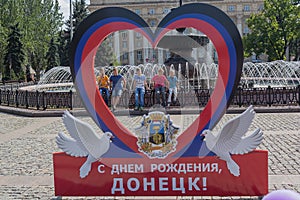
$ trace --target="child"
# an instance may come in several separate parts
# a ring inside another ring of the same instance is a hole
[[[137,68],[136,71],[136,73],[133,78],[134,79],[133,84],[133,88],[135,88],[135,109],[133,110],[139,110],[143,111],[144,103],[145,86],[148,90],[147,82],[146,84],[146,78],[144,74],[143,75],[140,68]],[[140,96],[140,100],[139,102],[139,98]]]
[[[110,95],[109,90],[109,79],[107,75],[105,75],[105,71],[104,68],[100,68],[100,74],[97,78],[97,84],[98,84],[101,96],[103,96],[103,94],[105,94],[104,99],[105,102],[108,107],[108,100]]]
[[[169,90],[168,103],[168,107],[170,107],[172,95],[174,93],[173,103],[174,102],[176,102],[177,96],[177,90],[178,80],[176,76],[175,77],[175,72],[172,68],[170,71],[170,73],[167,79],[169,82]]]
[[[161,67],[158,71],[158,75],[157,73],[152,79],[152,82],[154,82],[155,93],[156,101],[157,104],[160,104],[160,94],[162,94],[162,106],[165,107],[165,103],[166,98],[165,94],[166,88],[165,90],[166,85],[168,88],[168,82],[164,74],[163,75],[164,71]]]

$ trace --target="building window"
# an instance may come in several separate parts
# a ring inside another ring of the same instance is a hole
[[[122,48],[125,49],[127,48],[127,41],[123,41],[122,44]]]
[[[263,11],[264,7],[263,3],[262,5],[261,3],[258,8],[258,11]]]
[[[154,8],[150,8],[148,11],[148,14],[153,15],[155,14],[155,9]]]
[[[168,14],[170,11],[170,9],[168,8],[164,8],[163,10],[163,14]]]
[[[155,27],[156,25],[156,20],[152,19],[151,21],[150,19],[150,25],[151,27]]]
[[[113,37],[113,32],[111,35],[110,33],[107,37],[107,39],[112,39]]]
[[[235,5],[229,5],[228,8],[228,12],[234,12],[235,10]]]
[[[242,9],[246,12],[249,12],[250,10],[250,5],[244,5],[244,9]]]
[[[138,41],[137,43],[137,47],[141,47],[142,45],[141,41]]]
[[[249,34],[250,30],[249,30],[248,26],[245,25],[243,29],[243,33],[244,35]]]
[[[142,55],[142,50],[138,50],[137,53],[137,60],[143,60]]]
[[[137,32],[136,33],[136,38],[141,38],[141,33]]]
[[[141,14],[141,10],[140,9],[136,9],[135,12],[136,14],[140,15]]]
[[[157,57],[156,51],[154,49],[153,51],[153,59],[156,59]]]
[[[121,33],[122,40],[127,40],[128,34],[127,32],[123,31]]]
[[[124,60],[127,60],[128,58],[128,52],[125,52],[122,56],[123,61]]]

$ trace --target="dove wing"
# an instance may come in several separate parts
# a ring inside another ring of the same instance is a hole
[[[256,129],[253,133],[246,137],[243,137],[241,141],[230,153],[235,154],[244,154],[249,152],[252,151],[257,148],[257,146],[261,143],[263,138],[263,134],[261,130],[260,129]]]
[[[96,159],[99,159],[108,149],[109,145],[109,141],[108,140],[107,144],[103,141],[105,137],[100,137],[93,129],[89,124],[82,121],[76,118],[67,111],[66,110],[63,116],[63,121],[67,129],[72,137],[77,141],[78,145]]]
[[[236,117],[228,121],[224,126],[220,132],[218,136],[217,146],[224,151],[230,151],[236,147],[241,141],[243,135],[247,132],[249,127],[251,124],[255,114],[254,110],[252,106],[249,106],[246,111],[243,112],[243,113]]]
[[[86,157],[88,154],[88,152],[79,147],[78,143],[72,138],[71,138],[63,133],[59,133],[56,137],[56,142],[59,148],[65,152],[66,154],[77,157]]]

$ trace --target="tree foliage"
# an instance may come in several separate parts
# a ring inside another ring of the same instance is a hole
[[[5,69],[4,72],[5,76],[4,78],[5,80],[18,79],[24,80],[24,71],[22,68],[22,63],[24,60],[23,46],[20,40],[21,36],[21,34],[17,24],[15,25],[10,27],[10,34],[9,34],[7,43],[6,52],[4,59],[4,65]]]
[[[50,42],[52,38],[58,38],[60,28],[62,24],[62,16],[59,12],[59,8],[58,1],[48,0],[39,1],[25,0],[27,5],[25,11],[27,18],[27,22],[24,24],[30,24],[30,26],[25,25],[24,28],[27,32],[24,42],[26,47],[27,57],[32,59],[28,60],[28,61],[37,74],[37,78],[39,81],[40,71],[45,69],[47,60],[46,55],[49,48]]]
[[[110,45],[111,43],[109,39],[105,39],[99,47],[96,54],[95,61],[95,66],[108,66],[113,64],[114,60],[113,54],[113,50],[111,46]]]
[[[37,76],[39,76],[41,70],[46,69],[46,54],[49,48],[50,42],[53,37],[55,41],[59,36],[59,32],[63,23],[62,19],[62,15],[59,10],[58,0],[0,0],[0,64],[3,63],[4,59],[1,55],[5,55],[7,50],[1,47],[8,45],[6,44],[7,39],[2,39],[8,37],[9,31],[9,27],[15,24],[19,24],[19,28],[22,35],[20,39],[24,50],[24,59],[22,62],[23,69],[25,65],[30,64],[35,71],[36,69]]]
[[[77,28],[82,21],[82,20],[88,16],[89,12],[87,8],[87,6],[85,0],[81,0],[79,1],[75,1],[74,5],[73,3],[74,8],[73,15],[72,14],[73,20],[74,31],[76,31]]]
[[[60,37],[58,39],[58,48],[59,60],[60,66],[69,66],[69,53],[70,39],[70,35],[65,30],[61,30],[60,35]]]
[[[72,29],[72,33],[75,34],[77,28],[81,21],[88,16],[89,12],[87,5],[85,0],[82,0],[78,1],[72,2],[73,11],[72,16],[72,28],[71,26],[70,19],[67,20],[65,24],[66,25],[66,29],[60,33],[59,45],[60,53],[59,52],[60,58],[60,65],[65,66],[69,66],[69,50],[71,38],[71,27]]]
[[[47,62],[47,66],[45,71],[47,71],[53,68],[54,67],[58,66],[59,57],[58,52],[57,45],[54,40],[53,37],[50,42],[50,45],[48,51],[46,55]]]
[[[269,60],[281,60],[285,59],[286,51],[295,41],[300,38],[300,7],[295,5],[289,0],[264,0],[264,7],[263,11],[257,14],[252,14],[248,20],[247,19],[247,24],[251,31],[252,32],[243,38],[245,52],[246,56],[252,53],[259,55],[265,53],[269,56]]]

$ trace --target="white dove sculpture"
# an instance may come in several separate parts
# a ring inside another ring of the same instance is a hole
[[[231,154],[245,154],[256,149],[261,142],[263,138],[263,133],[259,128],[255,130],[251,135],[245,136],[248,129],[251,124],[255,114],[253,106],[249,106],[246,111],[234,118],[228,121],[223,127],[220,132],[215,135],[209,130],[204,130],[200,136],[205,136],[204,142],[205,141],[208,149],[216,154],[219,158],[227,162],[227,167],[231,173],[235,176],[240,176],[240,168],[236,162],[231,158]]]
[[[80,177],[82,178],[86,177],[89,173],[91,169],[91,164],[97,160],[101,159],[102,155],[106,153],[109,149],[111,140],[113,137],[112,133],[106,132],[101,136],[95,132],[89,124],[79,120],[67,111],[65,111],[63,117],[63,121],[71,137],[70,137],[63,133],[59,133],[56,138],[56,142],[59,148],[63,150],[67,154],[76,157],[87,157],[86,162],[81,166],[80,171]]]

